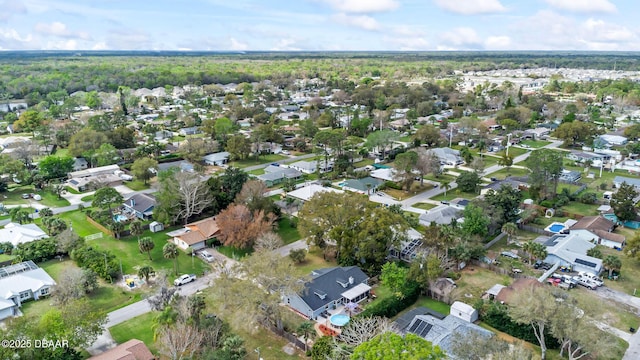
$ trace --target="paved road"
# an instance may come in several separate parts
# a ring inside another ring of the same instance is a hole
[[[317,156],[317,154],[304,154],[306,155],[293,156],[286,159],[278,160],[278,163],[291,163],[302,160],[312,158]],[[243,169],[247,172],[251,171],[265,168],[271,164],[272,163],[267,163],[265,164],[261,164],[247,167]]]
[[[108,314],[107,318],[107,322],[104,327],[104,331],[92,345],[86,349],[91,355],[97,355],[116,346],[116,343],[108,330],[111,327],[139,316],[147,313],[151,311],[150,303],[145,299],[116,310]],[[185,285],[178,287],[178,294],[185,296],[191,295],[203,290],[212,285],[212,281],[219,276],[218,270],[213,270],[202,277],[198,277],[195,281]],[[225,267],[233,266],[237,261],[227,258],[223,255],[213,249],[207,249],[207,251],[220,261],[224,261]]]
[[[288,256],[291,250],[305,249],[308,250],[308,245],[306,239],[302,239],[286,245],[275,250],[272,251],[276,253],[277,253],[282,257]]]

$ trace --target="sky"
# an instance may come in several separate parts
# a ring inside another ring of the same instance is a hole
[[[408,51],[471,50],[565,50],[640,51],[640,23],[634,20],[640,12],[640,1],[634,0],[104,0],[0,0],[0,50],[200,50],[223,51]]]

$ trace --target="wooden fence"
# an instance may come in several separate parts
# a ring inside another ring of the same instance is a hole
[[[86,218],[87,222],[88,222],[96,227],[101,231],[109,235],[110,236],[114,236],[113,232],[108,229],[90,217],[88,216],[86,216]]]
[[[297,337],[290,333],[280,329],[270,324],[263,324],[265,327],[277,335],[285,339],[293,344],[299,349],[306,352],[306,348],[304,342],[298,339]]]
[[[492,240],[486,244],[484,246],[485,249],[488,249],[496,243],[506,236],[506,234],[505,233],[501,233]]]

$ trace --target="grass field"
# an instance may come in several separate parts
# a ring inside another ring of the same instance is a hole
[[[144,184],[144,182],[140,180],[132,180],[134,181],[129,181],[125,183],[126,186],[132,190],[137,191],[145,190],[146,189],[150,188],[151,181],[150,181],[146,184]]]
[[[29,206],[32,204],[38,203],[48,207],[61,207],[70,205],[66,199],[62,198],[58,199],[57,195],[54,194],[47,191],[35,191],[34,185],[30,185],[26,186],[10,186],[8,191],[4,192],[0,198],[1,202],[7,205],[18,205]],[[30,194],[32,193],[41,195],[42,199],[40,202],[32,199],[23,199],[22,194]]]
[[[230,258],[238,260],[252,253],[254,251],[251,249],[238,249],[234,247],[228,246],[218,246],[220,247],[216,247],[216,250],[222,254]]]
[[[514,158],[515,158],[526,153],[530,151],[531,150],[515,147],[510,147],[509,150],[508,154]],[[502,158],[505,152],[506,151],[501,151],[495,154],[500,158]]]
[[[434,187],[426,182],[421,186],[419,181],[414,181],[411,187],[410,191],[393,189],[389,188],[384,189],[383,192],[391,196],[397,200],[402,200],[416,195],[420,193],[428,190]]]
[[[514,176],[518,177],[523,176],[528,176],[530,172],[528,169],[516,168],[512,167],[509,169],[504,168],[498,171],[485,175],[488,177],[493,177],[502,180],[510,176]]]
[[[234,161],[229,163],[229,166],[233,166],[239,168],[243,168],[255,165],[264,164],[275,162],[289,158],[286,156],[275,154],[268,154],[266,155],[262,155],[256,160],[255,156],[251,156],[246,159]]]
[[[532,148],[541,148],[551,143],[550,141],[534,140],[525,140],[520,142],[521,145],[526,145]]]
[[[158,354],[158,345],[154,340],[154,332],[153,328],[155,317],[158,314],[154,312],[150,312],[131,319],[109,328],[111,335],[116,342],[120,344],[132,339],[137,339],[144,342],[154,354]]]
[[[282,217],[278,222],[278,230],[277,232],[280,236],[285,244],[289,244],[301,239],[300,235],[297,228],[291,226],[291,220],[287,217]]]
[[[450,201],[456,198],[472,199],[478,196],[479,195],[475,193],[471,193],[463,192],[456,188],[457,189],[451,189],[447,191],[445,196],[445,193],[440,194],[432,198],[431,200],[438,201]]]
[[[417,209],[429,210],[437,206],[437,205],[429,203],[424,203],[420,202],[422,203],[417,203],[412,205],[412,207],[419,208]]]

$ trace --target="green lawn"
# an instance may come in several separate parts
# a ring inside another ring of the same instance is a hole
[[[431,200],[438,201],[450,201],[456,198],[472,199],[478,196],[479,195],[475,193],[471,193],[463,192],[456,188],[457,189],[451,189],[446,192],[446,196],[445,197],[445,193],[440,194],[432,198]]]
[[[280,236],[285,244],[289,244],[301,239],[298,229],[291,226],[291,220],[287,217],[282,217],[278,222],[278,230],[277,232]]]
[[[2,253],[1,255],[0,253],[0,262],[9,261],[9,260],[13,260],[14,256]]]
[[[514,176],[518,177],[525,176],[529,175],[530,171],[528,169],[514,168],[513,167],[509,169],[504,168],[496,172],[491,173],[486,175],[488,177],[493,177],[502,180],[510,176]]]
[[[98,229],[86,221],[86,216],[83,212],[79,211],[74,211],[70,212],[66,212],[59,215],[58,216],[64,220],[71,223],[75,232],[82,237],[100,232]]]
[[[417,203],[413,205],[412,206],[412,207],[425,210],[429,210],[437,206],[437,205],[429,203],[425,203],[421,202],[422,203]]]
[[[514,158],[518,156],[522,155],[530,151],[531,150],[515,147],[510,147],[509,150],[508,154]],[[501,151],[495,154],[500,158],[502,158],[505,152],[506,151]]]
[[[61,207],[70,205],[66,199],[62,198],[58,199],[57,195],[54,194],[47,191],[35,191],[34,185],[28,185],[26,186],[11,186],[8,191],[1,194],[3,195],[2,202],[6,205],[20,205],[29,206],[30,204],[39,203],[45,206],[52,207]],[[23,199],[21,195],[34,193],[42,196],[42,200],[38,201],[31,199]]]
[[[77,268],[76,263],[66,257],[66,260],[62,261],[56,259],[43,262],[37,265],[46,271],[54,280],[58,280],[60,278],[60,274],[65,270],[71,268]]]
[[[433,310],[437,311],[442,314],[447,315],[450,313],[450,305],[427,297],[420,297],[416,303],[416,306],[421,306],[429,308]]]
[[[144,342],[154,354],[158,354],[158,347],[154,340],[154,335],[153,326],[157,312],[150,312],[131,319],[109,328],[111,335],[116,342],[120,344],[132,339],[137,339]]]
[[[90,194],[92,195],[88,195],[81,198],[81,201],[86,202],[92,202],[94,198],[94,194]]]
[[[240,168],[244,168],[250,166],[275,162],[289,158],[286,156],[275,154],[269,154],[265,155],[261,155],[257,161],[254,155],[246,159],[234,161],[229,163],[229,166],[232,166]]]
[[[550,141],[534,140],[523,140],[525,141],[521,141],[520,144],[526,145],[531,147],[532,148],[540,148],[552,143]]]
[[[66,157],[70,156],[68,148],[57,148],[57,149],[54,155],[57,157]]]
[[[129,181],[125,183],[126,186],[132,190],[137,191],[145,190],[146,189],[150,188],[150,183],[144,184],[144,182],[139,180],[132,180],[134,181]]]
[[[334,261],[331,262],[327,261],[323,258],[322,251],[316,247],[311,247],[306,257],[305,262],[298,264],[294,264],[294,269],[295,273],[299,276],[305,276],[310,275],[313,270],[337,266],[337,263]]]
[[[254,249],[238,249],[234,247],[228,246],[218,246],[220,247],[216,247],[216,250],[222,254],[230,258],[238,260],[252,253]]]
[[[562,206],[562,210],[570,213],[577,214],[585,216],[596,215],[598,214],[597,210],[598,204],[585,204],[578,202],[573,201],[568,204],[564,206]]]
[[[366,158],[361,161],[357,162],[353,164],[354,168],[358,168],[363,167],[369,165],[373,165],[375,160]]]

